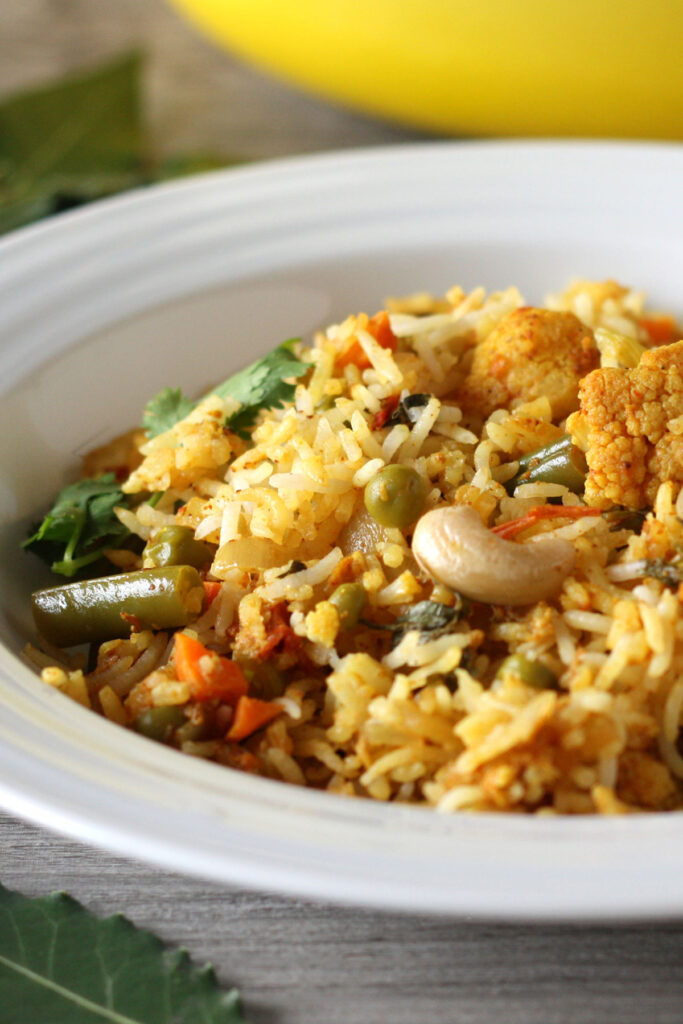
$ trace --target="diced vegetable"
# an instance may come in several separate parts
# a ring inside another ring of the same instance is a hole
[[[512,675],[518,678],[527,685],[539,689],[556,689],[558,681],[554,673],[539,660],[529,658],[522,654],[518,653],[509,656],[503,661],[498,670],[496,677],[500,678],[506,675]]]
[[[32,610],[37,629],[49,642],[59,647],[68,647],[84,643],[99,642],[128,636],[132,628],[157,630],[187,626],[201,614],[206,599],[201,579],[196,569],[190,566],[175,566],[154,570],[142,571],[71,583],[58,587],[37,591],[32,598]]]
[[[376,314],[369,319],[365,329],[377,342],[382,347],[395,352],[398,346],[398,341],[391,328],[389,316],[385,310]],[[348,365],[354,364],[360,369],[366,369],[373,365],[358,340],[354,339],[346,350],[337,357],[336,362],[337,366],[342,368]]]
[[[594,333],[596,342],[601,355],[601,368],[611,367],[628,370],[634,368],[639,364],[641,357],[646,350],[637,340],[605,328],[596,328]]]
[[[189,684],[193,698],[200,700],[218,699],[232,704],[237,702],[239,698],[247,693],[248,683],[240,666],[232,660],[219,655],[194,638],[184,633],[176,633],[174,645],[174,659],[175,671],[178,679]]]
[[[237,703],[235,714],[231,727],[226,736],[227,740],[240,741],[246,738],[267,724],[284,710],[281,706],[252,697],[242,696]]]
[[[652,342],[657,345],[670,343],[680,339],[680,331],[676,322],[672,316],[664,314],[642,317],[640,321],[640,326],[644,328]]]
[[[365,507],[372,518],[382,526],[405,529],[415,522],[422,512],[427,495],[427,488],[421,476],[413,469],[407,466],[392,464],[380,469],[365,487],[364,496]]]
[[[511,496],[519,485],[526,483],[548,482],[565,486],[574,493],[581,494],[584,490],[587,467],[585,456],[572,442],[572,438],[568,435],[520,459],[518,472],[505,486]]]
[[[171,525],[161,529],[146,546],[143,551],[143,564],[158,567],[177,565],[192,565],[199,570],[213,560],[213,551],[209,546],[195,539],[194,532],[191,528],[177,525]]]
[[[329,601],[336,607],[339,617],[341,630],[352,629],[358,624],[359,617],[367,601],[367,594],[361,583],[355,582],[348,582],[338,586],[331,595]]]
[[[532,508],[525,515],[492,528],[492,532],[505,539],[510,539],[544,519],[558,518],[575,519],[591,516],[601,516],[600,510],[595,508],[580,506],[545,505]]]
[[[183,726],[188,721],[181,707],[175,705],[148,708],[141,712],[134,720],[134,727],[136,731],[149,738],[161,742],[168,742],[176,729]]]
[[[205,580],[203,584],[206,596],[206,602],[205,607],[209,608],[220,592],[222,583],[215,581],[207,581]]]

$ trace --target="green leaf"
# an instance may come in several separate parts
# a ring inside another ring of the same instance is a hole
[[[299,378],[307,372],[310,365],[296,358],[291,349],[298,339],[291,339],[231,377],[212,391],[222,398],[231,397],[240,403],[241,408],[228,419],[226,425],[241,437],[247,440],[260,410],[277,408],[294,398],[295,385],[287,382],[289,378]]]
[[[196,403],[183,395],[181,389],[166,387],[149,401],[146,406],[143,415],[142,425],[147,435],[151,439],[169,430],[178,422],[186,417],[195,407]]]
[[[245,1024],[237,991],[220,991],[212,967],[195,968],[184,950],[168,950],[156,936],[137,928],[121,914],[100,920],[63,892],[32,900],[0,887],[0,1004],[5,1019],[14,1024],[157,1024]]]
[[[11,98],[0,105],[0,230],[7,230],[75,202],[110,194],[138,183],[146,161],[141,114],[140,91],[141,55],[130,53],[93,71]]]
[[[421,601],[410,607],[406,613],[398,617],[391,623],[378,623],[363,619],[359,620],[371,628],[393,632],[392,647],[396,646],[409,631],[417,631],[421,633],[421,643],[438,637],[452,631],[452,627],[467,613],[469,607],[467,599],[455,593],[455,605],[450,606],[431,600]]]
[[[259,412],[264,409],[276,408],[293,399],[296,385],[286,382],[286,378],[300,378],[309,368],[309,364],[298,359],[292,352],[292,346],[300,339],[291,339],[229,378],[207,394],[216,394],[222,398],[233,398],[242,406],[226,420],[226,426],[246,440]],[[150,439],[170,429],[192,411],[197,404],[182,394],[181,389],[166,387],[149,401],[144,411],[142,425]]]
[[[57,497],[52,507],[34,532],[21,545],[31,550],[50,565],[53,572],[70,577],[74,576],[84,568],[100,559],[105,549],[121,547],[130,537],[130,531],[119,521],[114,512],[117,506],[129,507],[129,503],[113,473],[108,473],[96,478],[86,478],[64,488]]]
[[[9,231],[46,216],[138,186],[235,164],[240,160],[212,153],[184,154],[157,159],[149,146],[142,113],[142,56],[136,50],[89,71],[10,98],[0,103],[0,233]]]

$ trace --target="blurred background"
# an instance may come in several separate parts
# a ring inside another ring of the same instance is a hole
[[[153,142],[162,154],[215,151],[252,159],[333,148],[396,142],[419,137],[418,131],[400,129],[320,101],[254,70],[241,61],[214,46],[163,0],[23,0],[19,3],[0,3],[0,98],[55,80],[78,69],[86,69],[135,48],[145,55],[144,88],[145,114]]]
[[[0,4],[0,232],[91,198],[138,184],[226,164],[322,150],[406,142],[429,137],[508,136],[585,136],[679,140],[683,138],[683,70],[677,49],[683,32],[682,0],[571,0],[515,0],[377,0],[361,7],[355,0],[31,0]],[[142,61],[107,73],[109,63],[135,51]],[[64,76],[94,72],[95,78],[63,91]],[[117,117],[91,117],[103,96]]]

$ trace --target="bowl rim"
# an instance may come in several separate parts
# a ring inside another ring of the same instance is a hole
[[[488,814],[447,817],[418,808],[346,800],[232,772],[187,758],[115,727],[44,686],[4,645],[0,650],[0,694],[5,710],[0,725],[0,805],[10,812],[103,848],[217,881],[366,906],[501,920],[629,920],[679,917],[683,911],[683,882],[675,888],[676,848],[683,839],[681,816],[656,814],[618,819],[542,819]],[[416,182],[438,181],[441,195],[448,174],[465,190],[458,211],[465,234],[493,221],[510,189],[532,180],[539,191],[530,202],[541,218],[565,189],[579,235],[592,204],[575,191],[597,176],[601,197],[608,201],[614,173],[626,176],[633,193],[655,180],[661,192],[651,204],[641,197],[635,215],[646,223],[673,193],[676,168],[683,171],[683,146],[667,143],[524,141],[428,142],[284,158],[143,189],[64,214],[0,240],[0,394],[6,394],[36,368],[107,325],[169,301],[179,287],[186,296],[215,283],[248,280],[263,259],[283,260],[283,251],[266,246],[275,229],[286,241],[292,229],[312,260],[321,249],[321,223],[352,250],[359,243],[343,227],[348,208],[340,202],[340,189],[347,189],[356,220],[391,192],[382,216]],[[229,262],[207,279],[207,262],[180,271],[172,262],[181,242],[202,251],[227,231],[237,254],[247,253],[246,267]],[[491,197],[493,215],[486,208],[469,224],[465,203],[499,181],[502,157],[508,185]],[[152,292],[134,288],[135,267],[157,267]],[[434,211],[430,196],[412,212],[416,221]],[[605,863],[606,852],[628,849],[628,858]],[[106,280],[110,287],[106,297],[89,291]],[[107,261],[92,260],[107,245]],[[500,169],[490,175],[491,153]],[[36,294],[35,276],[47,283]]]

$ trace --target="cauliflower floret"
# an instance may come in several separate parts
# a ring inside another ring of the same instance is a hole
[[[592,332],[574,314],[522,306],[506,315],[483,341],[475,349],[469,373],[462,386],[459,399],[464,410],[472,415],[486,417],[499,408],[508,408],[544,396],[549,399],[554,419],[562,418],[578,407],[578,386],[581,378],[599,365],[599,354]]]
[[[646,351],[637,367],[629,371],[613,368],[594,370],[580,384],[580,410],[569,417],[567,427],[577,445],[585,450],[589,470],[585,491],[585,501],[594,507],[605,508],[617,504],[632,508],[652,506],[660,483],[669,480],[683,484],[683,420],[679,420],[683,415],[683,341]]]

